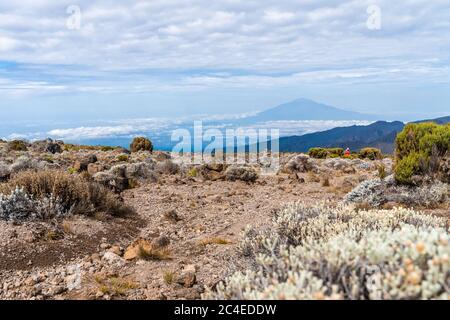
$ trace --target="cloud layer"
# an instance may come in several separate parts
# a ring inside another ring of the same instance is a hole
[[[402,1],[376,0],[282,0],[248,1],[230,0],[206,1],[194,0],[110,1],[76,1],[25,0],[0,3],[0,91],[9,95],[101,92],[106,93],[115,92],[138,93],[154,91],[200,90],[207,88],[285,87],[313,83],[338,83],[348,85],[355,83],[447,83],[450,78],[449,54],[450,50],[450,3],[446,0],[408,0]],[[367,27],[368,7],[375,4],[381,9],[381,30],[371,30]],[[80,8],[80,29],[71,29],[66,26],[74,21],[73,10],[66,11],[71,5]]]

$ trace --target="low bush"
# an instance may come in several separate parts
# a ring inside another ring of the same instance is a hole
[[[14,214],[14,210],[23,212],[20,217],[24,219],[37,217],[46,218],[63,215],[78,214],[89,215],[98,212],[104,212],[111,215],[122,215],[132,211],[126,206],[110,191],[96,182],[86,180],[79,176],[62,171],[48,170],[42,171],[25,171],[16,175],[6,183],[0,185],[0,193],[4,199],[7,197],[12,201],[13,198],[19,196],[24,199],[23,204],[50,203],[53,209],[43,214],[26,209],[25,211],[19,207],[27,207],[16,202],[16,209],[12,208],[8,214],[3,214],[5,219]],[[24,201],[27,199],[31,201]]]
[[[403,184],[411,184],[413,176],[417,175],[422,176],[429,176],[433,177],[438,174],[440,162],[450,150],[450,124],[444,125],[440,125],[432,123],[421,123],[419,124],[410,124],[406,125],[403,131],[399,133],[396,139],[396,149],[395,156],[396,156],[394,169],[396,181]]]
[[[125,154],[121,154],[117,156],[117,161],[122,162],[128,162],[129,158],[129,156]]]
[[[377,165],[378,178],[381,180],[385,179],[388,176],[385,164],[381,163],[382,164]]]
[[[8,142],[8,149],[11,151],[27,151],[28,149],[28,143],[22,140],[13,140]]]
[[[344,202],[357,204],[366,203],[374,207],[380,207],[387,203],[393,203],[410,207],[426,208],[430,209],[444,207],[449,203],[450,198],[450,194],[448,185],[439,181],[432,183],[419,186],[398,185],[392,176],[388,176],[384,180],[376,179],[364,180],[344,197]]]
[[[383,158],[383,155],[380,149],[367,147],[369,148],[364,148],[360,150],[359,155],[359,157],[363,159],[378,160]]]
[[[148,139],[144,137],[135,137],[130,145],[130,148],[131,152],[146,151],[152,152],[153,150],[153,146],[152,142]]]
[[[345,206],[332,207],[322,204],[312,207],[300,203],[290,205],[276,214],[271,223],[264,229],[247,228],[241,247],[242,253],[250,258],[254,268],[244,273],[237,272],[218,285],[215,292],[208,292],[202,297],[208,299],[398,299],[447,299],[450,292],[448,285],[450,265],[449,257],[450,253],[448,226],[446,219],[433,217],[407,209],[356,211],[353,207]]]
[[[341,148],[312,148],[308,150],[308,155],[313,158],[321,159],[330,158],[342,157],[344,154],[344,150]]]
[[[103,146],[94,146],[86,145],[68,144],[64,144],[64,151],[78,151],[82,150],[93,151],[100,151],[104,152],[118,150],[116,149],[121,149],[121,147]]]

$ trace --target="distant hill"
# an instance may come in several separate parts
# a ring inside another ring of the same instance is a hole
[[[398,121],[394,122],[379,121],[367,126],[360,126],[340,127],[325,131],[308,134],[301,136],[284,137],[280,139],[280,151],[287,152],[305,152],[314,147],[336,147],[349,148],[354,150],[369,146],[377,147],[387,153],[393,150],[391,139],[395,137],[399,131],[403,130],[404,123]]]
[[[241,119],[239,122],[244,123],[258,123],[263,122],[288,120],[292,121],[309,120],[378,120],[381,118],[376,115],[371,115],[350,111],[343,110],[307,99],[298,99],[293,101],[289,102],[261,112],[253,116]]]
[[[395,139],[397,135],[404,127],[404,123],[397,121],[393,122],[379,121],[366,126],[360,126],[340,127],[325,131],[298,136],[284,137],[280,138],[280,151],[285,152],[306,152],[313,147],[340,147],[345,148],[349,147],[352,150],[358,150],[367,146],[379,148],[385,153],[393,153],[395,146]],[[436,119],[425,120],[416,122],[435,122],[441,124],[450,123],[450,116]]]
[[[450,116],[446,116],[446,117],[437,118],[435,119],[425,120],[417,121],[417,123],[426,122],[434,122],[439,124],[443,124],[450,123]]]

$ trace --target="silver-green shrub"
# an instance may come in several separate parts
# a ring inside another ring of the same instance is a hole
[[[448,299],[450,292],[450,250],[448,228],[446,219],[424,215],[408,209],[357,211],[348,206],[329,207],[323,203],[313,208],[299,203],[288,206],[274,217],[271,225],[265,230],[247,229],[241,246],[242,252],[253,260],[254,269],[244,273],[238,272],[217,286],[217,291],[204,294],[206,299]]]
[[[12,194],[6,195],[0,193],[0,220],[13,221],[23,221],[40,220],[62,216],[71,214],[70,210],[64,210],[58,199],[53,196],[42,198],[44,199],[35,199],[21,188],[17,188],[10,193]]]

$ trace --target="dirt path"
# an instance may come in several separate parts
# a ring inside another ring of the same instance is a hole
[[[273,211],[279,209],[287,203],[300,200],[308,202],[322,201],[328,199],[338,201],[339,197],[334,193],[332,187],[324,188],[319,182],[311,183],[301,183],[286,178],[270,177],[260,179],[256,184],[218,181],[214,182],[167,180],[162,185],[150,184],[125,192],[124,199],[135,208],[139,216],[148,223],[140,231],[140,237],[149,240],[164,236],[170,240],[170,260],[160,261],[142,261],[131,266],[129,273],[134,275],[133,279],[142,285],[146,283],[148,298],[196,298],[205,288],[213,286],[227,275],[237,260],[235,247],[240,238],[240,234],[247,225],[259,225],[267,223]],[[178,285],[168,284],[164,282],[164,274],[169,273],[177,274],[187,265],[195,266],[197,285],[189,290]],[[179,222],[166,218],[174,211],[178,217]]]

